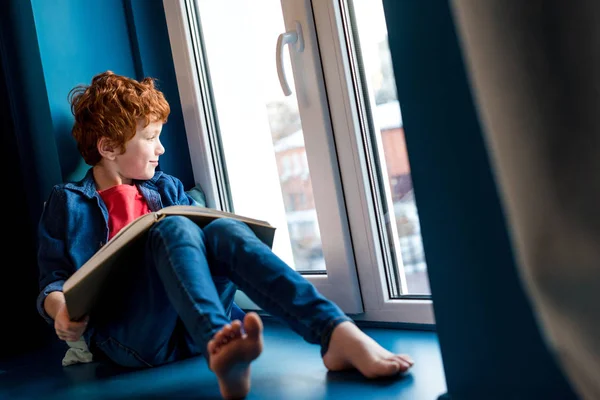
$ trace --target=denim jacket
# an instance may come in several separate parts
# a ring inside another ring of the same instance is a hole
[[[51,291],[62,291],[64,282],[105,244],[108,238],[108,212],[105,204],[97,191],[91,167],[81,181],[55,185],[44,206],[38,228],[38,241],[39,293],[37,301],[38,312],[50,325],[54,322],[44,310],[44,300]],[[200,205],[185,191],[181,180],[157,170],[154,177],[146,181],[134,181],[153,212],[170,205]]]

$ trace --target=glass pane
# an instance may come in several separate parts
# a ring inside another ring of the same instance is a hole
[[[430,291],[425,258],[421,236],[419,218],[415,202],[400,106],[397,98],[395,81],[387,37],[387,29],[381,0],[351,0],[350,8],[352,17],[354,38],[358,43],[354,50],[356,61],[362,71],[361,84],[367,105],[370,110],[372,132],[371,143],[375,155],[372,167],[383,187],[380,191],[381,208],[385,214],[384,221],[394,221],[394,225],[387,224],[387,242],[393,256],[393,269],[388,274],[388,282],[398,282],[397,287],[390,287],[392,297],[403,295],[429,295]]]
[[[262,0],[258,2],[243,0],[196,0],[214,98],[234,212],[267,221],[278,227],[273,251],[297,271],[325,271],[325,265],[302,129],[295,95],[285,96],[280,86],[276,69],[275,51],[278,35],[285,31],[280,0]],[[286,46],[285,66],[290,87],[294,87],[288,50]]]

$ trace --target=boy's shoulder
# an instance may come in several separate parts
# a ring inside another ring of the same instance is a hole
[[[54,186],[54,191],[70,192],[74,192],[78,193],[83,194],[89,197],[94,195],[96,191],[96,187],[95,182],[93,177],[92,168],[90,168],[87,172],[81,179],[77,180],[67,181],[59,183]]]
[[[141,183],[143,184],[159,187],[172,186],[176,187],[181,185],[181,181],[176,177],[162,171],[156,171],[154,176],[150,179]]]
[[[49,207],[54,211],[67,207],[67,209],[71,205],[79,202],[86,197],[93,196],[93,191],[90,195],[90,188],[86,189],[86,183],[84,179],[79,181],[55,183],[43,204],[45,209]]]

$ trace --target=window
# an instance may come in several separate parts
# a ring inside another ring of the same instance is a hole
[[[366,145],[371,148],[372,156],[369,167],[373,172],[372,185],[379,185],[378,203],[386,223],[386,248],[390,248],[387,275],[388,284],[392,297],[399,298],[412,295],[429,295],[430,291],[426,268],[426,264],[420,231],[420,225],[414,195],[400,107],[398,102],[382,3],[369,0],[352,0],[347,2],[345,17],[352,30],[351,37],[347,38],[350,55],[353,59],[355,83],[363,93],[362,104],[362,111],[369,120],[363,128],[368,141]]]
[[[358,319],[432,324],[433,317],[417,210],[414,197],[400,109],[396,96],[381,2],[372,0],[337,1],[264,0],[259,3],[242,0],[165,0],[164,4],[195,176],[207,193],[207,204],[252,217],[268,220],[279,228],[273,250],[292,267],[304,274],[322,292]],[[284,32],[301,39],[277,49],[278,40]]]

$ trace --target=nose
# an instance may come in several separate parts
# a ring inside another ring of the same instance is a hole
[[[157,142],[157,147],[155,151],[157,155],[161,155],[165,153],[165,148],[160,141],[159,139]]]

